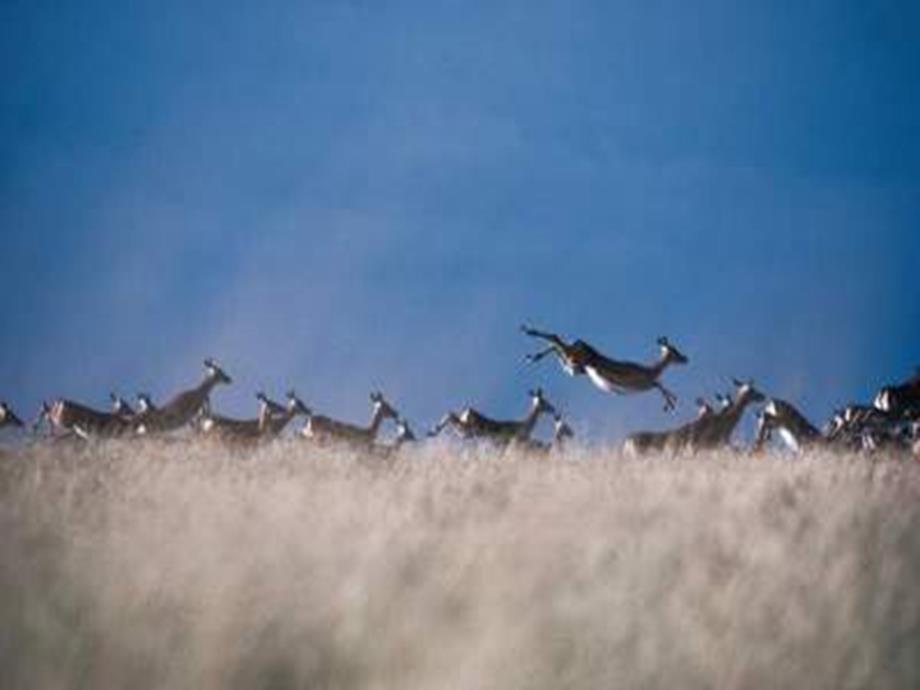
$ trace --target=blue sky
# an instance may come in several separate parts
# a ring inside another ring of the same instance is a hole
[[[253,390],[297,388],[309,405],[344,417],[364,419],[369,388],[381,386],[422,429],[449,407],[471,403],[503,417],[520,414],[527,387],[540,383],[592,438],[613,440],[632,428],[671,425],[656,396],[610,397],[548,364],[528,368],[521,359],[533,346],[515,330],[523,320],[588,340],[613,356],[644,360],[655,355],[655,337],[668,334],[691,358],[691,364],[664,377],[681,398],[677,418],[691,414],[693,397],[725,389],[731,376],[754,377],[766,391],[799,402],[816,419],[920,365],[920,286],[914,274],[920,258],[920,12],[909,2],[536,2],[279,2],[260,9],[236,3],[57,3],[28,1],[0,6],[0,216],[4,327],[0,333],[0,395],[31,414],[42,397],[67,396],[103,405],[109,390],[150,390],[159,398],[200,377],[200,359],[216,355],[238,381],[214,400],[217,407],[240,415],[254,411]]]

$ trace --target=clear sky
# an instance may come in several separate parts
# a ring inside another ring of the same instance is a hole
[[[208,3],[14,0],[0,4],[0,277],[4,299],[0,351],[0,395],[31,416],[42,397],[67,396],[104,406],[108,392],[150,390],[158,399],[199,378],[203,356],[218,357],[238,382],[215,397],[215,407],[237,414],[254,413],[257,387],[278,395],[292,385],[319,411],[364,420],[369,388],[381,386],[421,430],[449,407],[472,403],[501,417],[522,412],[527,388],[540,383],[593,439],[616,439],[631,428],[665,426],[691,414],[693,398],[727,388],[730,376],[753,377],[766,391],[796,401],[820,421],[838,404],[867,398],[878,385],[905,377],[920,361],[920,7],[912,2],[575,2],[492,1]],[[666,334],[692,359],[689,366],[667,372],[665,382],[682,398],[675,418],[666,416],[656,395],[622,398],[606,395],[547,361],[536,368],[521,361],[534,345],[516,331],[524,320],[588,340],[610,355],[642,360],[655,356],[654,338]]]

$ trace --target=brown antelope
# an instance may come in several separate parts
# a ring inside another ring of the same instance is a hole
[[[121,436],[130,432],[132,428],[131,421],[119,415],[94,409],[67,399],[58,399],[51,403],[43,402],[41,410],[33,426],[33,431],[37,430],[43,421],[49,422],[52,436],[58,431],[74,434],[84,439],[97,438],[111,438]]]
[[[309,416],[310,411],[300,399],[294,390],[289,390],[287,394],[287,403],[284,407],[273,402],[263,395],[260,399],[262,403],[259,419],[261,434],[266,438],[278,436],[293,419],[299,415]]]
[[[198,425],[199,431],[208,436],[215,437],[228,442],[241,442],[258,440],[261,435],[264,424],[264,419],[268,419],[271,414],[285,411],[284,407],[268,398],[264,393],[260,392],[255,395],[260,404],[260,412],[257,418],[240,419],[216,414],[209,409],[201,415]]]
[[[597,387],[606,392],[621,394],[642,392],[657,388],[663,397],[665,411],[674,410],[677,397],[659,382],[660,375],[670,364],[685,364],[690,360],[664,337],[657,338],[660,351],[659,359],[649,365],[611,359],[601,353],[584,341],[579,340],[569,343],[556,334],[537,330],[525,325],[520,328],[526,335],[548,342],[550,347],[526,357],[529,362],[537,362],[549,354],[555,355],[563,369],[571,376],[586,374]]]
[[[209,396],[215,386],[221,384],[229,384],[233,381],[212,358],[204,361],[206,372],[204,380],[196,387],[182,392],[160,407],[148,410],[139,414],[135,419],[137,432],[143,434],[171,431],[187,425],[209,407]]]
[[[764,399],[762,394],[754,388],[753,383],[734,380],[737,390],[736,395],[729,405],[721,410],[698,415],[696,419],[672,430],[652,432],[639,432],[631,434],[625,439],[623,448],[626,455],[639,455],[655,451],[674,453],[688,452],[694,453],[700,450],[710,450],[729,444],[732,433],[737,425],[746,406]]]
[[[764,408],[758,416],[756,432],[753,448],[755,452],[762,449],[775,430],[783,442],[792,452],[799,453],[813,446],[826,444],[830,441],[813,425],[789,402],[774,398],[767,401]]]
[[[343,444],[359,448],[370,448],[374,442],[384,419],[398,419],[398,413],[386,400],[380,391],[370,393],[370,399],[372,406],[372,416],[368,426],[364,427],[336,420],[326,416],[316,415],[308,408],[304,408],[308,420],[300,432],[302,438],[321,444]]]
[[[734,383],[736,388],[735,395],[728,406],[711,416],[701,420],[691,434],[690,441],[691,451],[716,449],[730,444],[731,437],[747,406],[764,400],[765,396],[756,389],[752,381],[743,382],[734,378]]]
[[[13,411],[9,404],[5,402],[0,402],[0,428],[9,426],[12,427],[23,427],[24,425],[20,419]]]
[[[504,445],[514,440],[519,441],[528,440],[541,414],[557,413],[555,409],[545,398],[542,389],[528,391],[532,402],[527,415],[521,420],[495,420],[470,407],[463,409],[460,413],[448,412],[429,433],[430,437],[437,436],[446,426],[452,426],[465,438],[485,439]]]

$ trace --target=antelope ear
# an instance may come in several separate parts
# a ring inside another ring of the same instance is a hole
[[[664,336],[660,336],[657,340],[657,344],[661,345],[659,346],[667,347],[669,344],[668,338]]]
[[[286,397],[289,399],[293,399],[297,397],[296,393],[294,389],[289,389],[286,393]]]
[[[737,378],[733,377],[732,379],[733,383],[736,387],[741,387],[745,384]]]

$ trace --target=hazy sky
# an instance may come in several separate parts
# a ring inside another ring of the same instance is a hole
[[[471,403],[503,417],[522,413],[526,388],[540,383],[593,439],[614,439],[639,426],[663,427],[691,414],[693,397],[725,389],[731,376],[754,377],[764,390],[799,402],[816,418],[909,373],[920,360],[920,14],[912,2],[347,2],[201,3],[23,2],[0,4],[0,208],[3,327],[0,333],[0,396],[31,415],[42,397],[67,396],[104,406],[108,390],[151,390],[158,399],[200,378],[202,357],[215,355],[238,382],[214,397],[217,409],[254,414],[257,387],[278,395],[291,385],[316,409],[363,421],[370,387],[381,386],[422,430],[448,407]],[[610,355],[647,361],[658,335],[668,335],[692,360],[663,378],[682,399],[675,418],[664,415],[657,395],[623,398],[606,395],[547,361],[536,368],[521,361],[534,345],[516,331],[523,320],[588,340]]]

